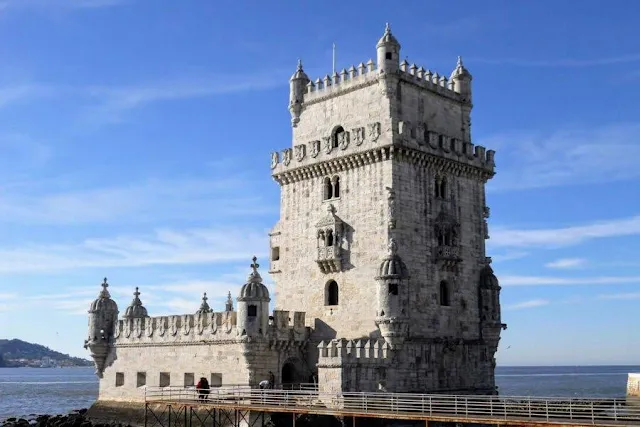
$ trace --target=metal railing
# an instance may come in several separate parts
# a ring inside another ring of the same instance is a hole
[[[369,393],[359,392],[325,393],[303,388],[314,384],[302,385],[297,390],[267,389],[256,389],[249,386],[226,386],[210,389],[208,394],[202,395],[197,390],[174,387],[148,387],[145,391],[145,402],[161,402],[195,403],[246,408],[272,410],[280,408],[290,411],[361,416],[381,416],[388,415],[393,418],[419,418],[423,419],[447,417],[468,420],[533,420],[550,422],[579,421],[585,424],[601,425],[606,422],[615,425],[640,425],[640,406],[627,406],[624,399],[601,399],[553,398],[459,395],[396,393]]]

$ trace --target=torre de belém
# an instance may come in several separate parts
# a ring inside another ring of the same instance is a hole
[[[320,391],[367,391],[496,394],[494,374],[496,353],[502,328],[499,299],[500,287],[485,252],[489,211],[485,198],[485,184],[494,174],[494,152],[471,142],[472,77],[460,58],[449,78],[400,60],[400,45],[388,26],[376,46],[377,62],[371,60],[312,81],[300,65],[290,79],[289,109],[293,134],[291,147],[271,154],[272,178],[281,186],[280,218],[271,231],[269,270],[278,296],[273,313],[269,312],[270,294],[261,277],[266,271],[254,260],[247,281],[234,302],[230,295],[224,311],[212,311],[205,296],[197,313],[150,318],[137,293],[120,318],[117,304],[110,298],[107,281],[89,311],[89,334],[84,346],[90,350],[100,380],[99,401],[135,401],[144,399],[143,386],[190,386],[205,376],[212,387],[228,385],[256,385],[274,372],[276,386],[315,382]]]

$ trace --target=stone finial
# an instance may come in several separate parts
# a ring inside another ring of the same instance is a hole
[[[257,258],[255,255],[252,259],[253,263],[250,266],[252,270],[248,277],[248,283],[261,283],[262,279],[258,271],[259,265],[257,262]]]
[[[299,57],[297,64],[297,71],[303,71],[303,68],[301,59]],[[459,56],[458,58],[460,58]]]
[[[388,252],[390,256],[396,256],[397,252],[397,244],[394,238],[392,238],[389,240],[388,247]]]
[[[259,268],[259,264],[257,262],[257,258],[255,255],[252,259],[253,263],[250,266],[255,274],[256,272],[257,274],[257,269]]]
[[[463,63],[462,58],[463,57],[459,56],[457,58],[457,67],[463,67]]]
[[[143,306],[141,301],[139,297],[141,293],[140,294],[139,289],[140,288],[136,287],[134,293],[133,292],[134,297],[131,303],[127,308],[124,315],[124,318],[128,318],[130,319],[134,318],[147,317],[148,315],[146,308]]]
[[[195,314],[208,313],[212,311],[208,303],[207,302],[208,298],[206,292],[203,292],[202,302],[199,309]]]
[[[336,210],[334,205],[332,204],[328,204],[327,207],[327,212],[330,214],[334,214]]]
[[[103,298],[110,298],[110,294],[107,289],[109,285],[108,282],[107,278],[105,277],[102,284],[101,285],[103,289],[102,290],[100,293],[100,297]]]
[[[233,310],[233,302],[230,290],[228,293],[227,300],[225,306],[225,311],[228,312],[232,312]]]

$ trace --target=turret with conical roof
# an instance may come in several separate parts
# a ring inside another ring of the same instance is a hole
[[[385,27],[385,31],[383,35],[379,40],[376,46],[378,67],[381,72],[390,73],[394,73],[398,71],[400,62],[399,58],[400,56],[400,44],[391,32],[390,25],[387,23]]]
[[[296,71],[290,78],[290,87],[289,110],[291,114],[291,122],[293,127],[296,127],[300,119],[300,113],[301,113],[304,100],[304,95],[307,89],[307,85],[310,81],[303,69],[301,60],[298,60],[298,63]]]
[[[270,300],[268,288],[262,283],[262,279],[258,271],[259,265],[255,256],[251,265],[252,270],[248,277],[247,281],[242,287],[237,299],[238,303],[237,330],[240,335],[255,336],[260,336],[266,334],[269,320],[269,304]]]
[[[123,317],[124,319],[143,318],[148,317],[147,309],[143,306],[141,301],[139,297],[140,296],[139,287],[135,287],[134,298],[131,303],[127,308]]]
[[[472,76],[463,64],[462,57],[458,56],[456,67],[453,71],[450,77],[450,81],[452,82],[453,88],[454,91],[461,94],[463,97],[464,101],[471,103],[472,99],[472,93],[471,86]]]
[[[118,314],[118,309],[117,304],[113,301],[107,288],[109,285],[106,277],[101,285],[102,289],[97,299],[92,302],[89,309],[89,324],[88,337],[85,341],[84,348],[90,350],[93,359],[96,367],[96,374],[101,378],[105,367],[105,363],[110,349]]]
[[[408,336],[408,281],[409,277],[408,270],[405,264],[397,253],[397,244],[392,237],[388,245],[388,254],[381,263],[376,281],[377,281],[378,306],[376,320],[375,322],[386,342],[393,348],[399,347]]]

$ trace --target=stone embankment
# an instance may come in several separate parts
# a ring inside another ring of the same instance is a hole
[[[37,415],[33,414],[25,418],[9,418],[4,421],[0,420],[0,427],[132,427],[128,425],[116,422],[108,423],[93,423],[85,417],[87,409],[81,409],[75,410],[71,413],[67,415]]]

